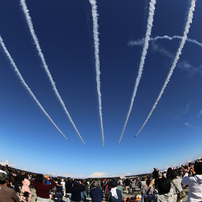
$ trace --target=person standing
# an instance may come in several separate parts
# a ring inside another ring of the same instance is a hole
[[[66,196],[66,187],[65,189],[66,183],[64,179],[62,179],[61,182],[63,189],[63,195]]]
[[[197,202],[202,201],[202,162],[197,162],[197,163],[194,168],[193,170],[193,167],[190,171],[195,175],[190,177],[188,176],[189,168],[187,171],[184,176],[182,180],[182,184],[187,185],[189,185],[189,190],[187,202]]]
[[[7,187],[7,182],[6,180],[7,176],[6,172],[5,172],[1,170],[0,171],[0,201],[5,202],[9,202],[13,201],[15,202],[19,202],[19,196],[18,198],[16,191],[15,193],[14,189]]]
[[[51,201],[49,199],[49,194],[50,190],[54,188],[56,185],[56,183],[46,175],[43,176],[42,174],[37,174],[35,180],[34,178],[33,184],[36,190],[37,198],[37,202],[43,202],[47,201],[47,202]],[[46,179],[50,181],[51,184],[49,185],[44,184],[44,183]]]
[[[21,195],[20,193],[21,197],[21,200],[24,202],[31,202],[31,192],[29,187],[30,185],[30,181],[29,180],[25,178],[22,182],[22,186],[23,184],[21,191]]]
[[[66,191],[67,202],[70,202],[71,195],[71,191],[70,186],[71,180],[72,179],[68,178],[65,185]]]
[[[165,178],[160,178],[158,181],[158,192],[156,189],[151,195],[150,192],[151,189],[155,183],[156,179],[152,179],[144,195],[144,197],[148,200],[154,200],[156,202],[174,202],[173,188],[172,190],[171,185],[171,183],[169,179]]]
[[[128,195],[130,192],[130,179],[128,177],[126,180],[125,178],[124,185],[125,183],[125,188]]]
[[[95,182],[93,183],[93,187],[90,191],[90,196],[92,200],[92,202],[102,202],[103,197],[103,193],[101,189],[99,187],[98,189],[98,184],[99,183]]]
[[[177,172],[174,170],[172,170],[169,175],[170,176],[171,184],[172,189],[173,187],[174,193],[174,202],[182,202],[182,198],[181,200],[178,195],[180,191],[181,193],[182,189],[183,191],[182,186],[181,184],[182,180],[178,175],[177,177]]]
[[[85,189],[86,188],[82,185],[81,181],[78,182],[73,179],[73,180],[70,184],[70,189],[72,193],[71,200],[71,202],[80,202],[81,200],[81,191],[82,193]]]
[[[124,201],[123,187],[120,182],[121,181],[117,181],[117,186],[118,184],[117,189],[121,191],[122,197],[122,201]]]
[[[58,202],[62,201],[63,195],[63,184],[62,186],[61,181],[62,180],[58,179],[58,182],[56,186],[57,200],[57,202]]]
[[[114,180],[112,181],[111,182],[111,190],[109,192],[110,197],[109,201],[112,202],[122,202],[122,196],[121,191],[117,189],[117,182],[118,181]]]

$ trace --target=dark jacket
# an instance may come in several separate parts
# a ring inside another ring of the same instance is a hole
[[[70,189],[72,194],[71,199],[73,201],[81,201],[81,192],[84,191],[85,191],[85,187],[83,185],[79,185],[79,187],[74,187],[72,186],[73,182],[71,182],[70,185]]]
[[[101,189],[97,187],[90,190],[90,197],[92,198],[92,202],[102,202],[103,197],[103,193]]]
[[[122,202],[122,194],[120,190],[116,189],[117,194],[118,198],[119,199],[117,199],[111,195],[111,191],[109,192],[110,196],[110,202]],[[123,200],[124,200],[124,199],[123,198]]]

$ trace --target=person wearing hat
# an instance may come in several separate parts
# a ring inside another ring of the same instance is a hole
[[[117,189],[117,182],[118,181],[115,180],[111,181],[111,189],[109,193],[110,194],[110,198],[109,201],[114,202],[122,202],[122,195],[121,191]]]
[[[94,182],[93,185],[93,187],[90,191],[90,196],[92,200],[92,202],[102,202],[103,196],[103,192],[102,191],[98,186],[98,182]]]
[[[15,202],[19,202],[19,196],[18,198],[16,191],[15,193],[14,189],[7,187],[7,183],[6,181],[7,175],[5,171],[0,170],[0,201],[5,202],[9,202],[13,201]]]

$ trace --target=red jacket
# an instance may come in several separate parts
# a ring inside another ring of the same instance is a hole
[[[34,179],[33,184],[36,190],[37,196],[43,198],[49,198],[49,191],[56,186],[56,183],[52,180],[48,180],[52,183],[50,185],[46,185],[43,183],[36,183],[36,179]]]

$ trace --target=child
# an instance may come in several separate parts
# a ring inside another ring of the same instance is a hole
[[[30,183],[30,181],[29,180],[25,178],[22,182],[23,185],[21,191],[21,195],[20,193],[21,197],[21,200],[24,202],[31,202],[31,192],[29,187]]]

